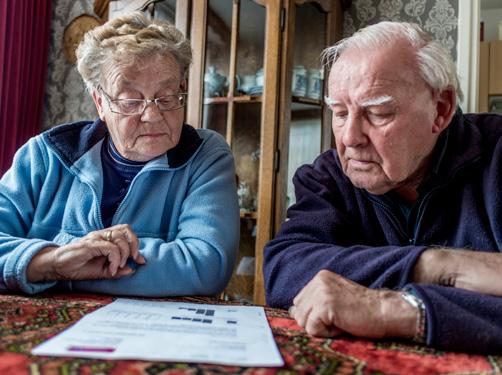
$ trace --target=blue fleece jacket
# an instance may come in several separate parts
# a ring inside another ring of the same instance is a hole
[[[434,152],[434,166],[419,190],[419,199],[412,209],[408,221],[397,203],[392,204],[392,192],[382,196],[372,195],[362,189],[355,188],[343,172],[335,150],[324,152],[313,164],[300,167],[294,178],[297,201],[288,211],[289,220],[284,223],[275,239],[265,246],[264,271],[267,301],[270,305],[287,308],[300,290],[322,269],[330,270],[361,284],[373,288],[409,288],[425,302],[427,321],[427,344],[443,349],[487,353],[502,353],[502,298],[444,286],[409,283],[410,274],[417,259],[424,250],[431,247],[462,248],[483,251],[500,251],[502,247],[502,117],[493,114],[465,115],[457,112],[452,122],[439,139]]]
[[[29,283],[26,278],[27,266],[34,255],[45,247],[70,243],[92,231],[103,229],[100,207],[103,179],[100,151],[107,131],[105,124],[98,120],[93,122],[81,122],[59,126],[32,138],[16,153],[12,167],[0,180],[0,291],[13,290],[36,293],[55,286],[76,290],[123,295],[166,296],[197,294],[211,295],[222,291],[229,279],[235,261],[239,236],[239,212],[235,184],[235,168],[232,154],[224,139],[216,133],[184,125],[179,144],[165,154],[149,161],[133,180],[126,195],[113,216],[112,224],[128,223],[139,238],[139,251],[146,259],[146,265],[138,266],[134,274],[114,280],[63,281],[38,283]]]

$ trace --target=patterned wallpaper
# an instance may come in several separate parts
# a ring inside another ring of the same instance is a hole
[[[94,119],[97,115],[94,105],[75,66],[68,62],[63,53],[63,33],[66,26],[75,18],[83,14],[94,15],[92,1],[86,0],[53,0],[53,13],[49,52],[48,53],[48,66],[45,95],[45,105],[43,119],[43,125],[44,129],[66,122],[88,119]]]
[[[434,37],[442,42],[448,49],[456,61],[456,52],[458,20],[458,0],[353,0],[351,6],[345,11],[344,16],[343,32],[344,36],[350,36],[357,30],[365,26],[385,20],[413,22],[419,24]]]
[[[94,15],[91,0],[53,0],[53,15],[46,87],[46,94],[43,124],[45,129],[61,123],[86,119],[94,119],[97,115],[91,97],[86,91],[83,83],[74,65],[70,64],[64,56],[62,48],[63,34],[65,27],[75,18],[82,14]],[[343,36],[351,35],[359,28],[384,20],[398,20],[418,23],[445,45],[456,59],[458,0],[353,0],[351,7],[344,12]]]

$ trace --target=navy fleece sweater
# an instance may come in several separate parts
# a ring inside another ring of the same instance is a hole
[[[438,141],[434,153],[433,168],[419,190],[420,195],[407,220],[398,204],[392,204],[392,195],[378,196],[354,187],[344,174],[335,150],[324,152],[313,164],[300,167],[293,180],[296,189],[297,203],[288,210],[288,220],[282,226],[277,236],[265,248],[264,268],[267,302],[272,306],[288,308],[297,294],[319,270],[327,269],[371,288],[396,288],[409,287],[424,301],[427,313],[427,344],[442,349],[486,353],[502,353],[502,298],[444,286],[410,283],[409,278],[415,262],[422,252],[430,247],[462,248],[483,251],[502,251],[502,117],[493,114],[463,115],[459,111]]]

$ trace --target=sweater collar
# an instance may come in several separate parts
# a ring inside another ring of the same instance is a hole
[[[98,143],[104,139],[108,131],[105,123],[99,119],[93,122],[87,121],[78,122],[61,125],[44,132],[43,136],[47,143],[59,156],[63,163],[70,167],[88,151]],[[184,124],[182,130],[179,143],[175,147],[167,151],[166,155],[169,168],[176,168],[181,166],[187,162],[198,149],[202,143],[202,140],[195,129],[188,124]]]
[[[470,123],[470,121],[465,117],[460,109],[458,109],[448,127],[439,138],[434,150],[433,159],[430,172],[430,176],[439,178],[441,180],[447,180],[451,179],[462,169],[471,165],[481,157],[482,153],[482,144],[481,135],[477,127]]]

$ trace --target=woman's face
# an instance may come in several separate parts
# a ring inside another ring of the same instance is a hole
[[[130,160],[145,162],[163,154],[178,144],[183,123],[183,108],[161,112],[155,103],[149,103],[142,113],[134,115],[125,115],[112,112],[113,106],[102,92],[97,89],[92,95],[100,117],[107,125],[110,134],[117,151],[124,157]],[[102,72],[102,89],[112,99],[154,99],[184,92],[186,88],[186,82],[182,79],[179,65],[174,57],[169,54],[165,56],[156,56],[141,58],[133,65],[122,64],[118,61],[105,65]]]

